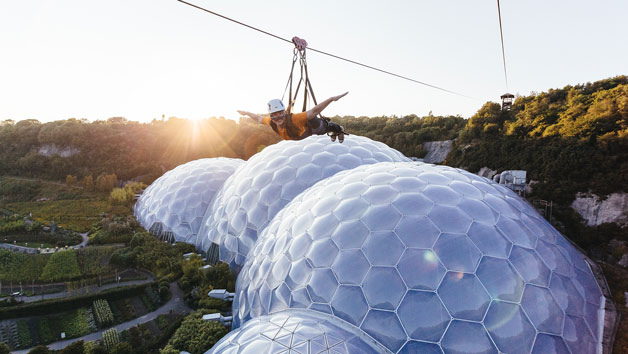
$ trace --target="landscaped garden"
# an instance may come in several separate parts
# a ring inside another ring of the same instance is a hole
[[[113,325],[131,320],[153,311],[166,302],[168,297],[161,298],[158,294],[158,284],[126,287],[102,294],[102,298],[99,294],[76,298],[47,301],[19,306],[0,308],[0,318],[5,319],[0,326],[0,341],[5,343],[14,349],[30,347],[39,344],[48,344],[59,340],[79,337]]]

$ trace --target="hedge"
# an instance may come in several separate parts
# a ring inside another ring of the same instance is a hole
[[[105,290],[101,292],[74,297],[45,300],[37,302],[21,304],[16,306],[0,308],[0,318],[5,319],[33,316],[62,312],[82,307],[91,307],[92,303],[97,299],[116,300],[125,297],[129,297],[143,294],[146,287],[157,283],[155,282],[143,284],[131,285]]]

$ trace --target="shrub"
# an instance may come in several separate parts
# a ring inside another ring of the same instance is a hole
[[[94,301],[93,306],[94,312],[96,316],[96,320],[97,320],[100,327],[104,327],[113,323],[114,319],[113,314],[107,301],[108,300],[101,299]]]
[[[46,354],[50,353],[49,349],[46,346],[42,345],[38,345],[29,351],[28,354]]]
[[[41,344],[42,343],[47,344],[52,342],[56,339],[50,327],[48,317],[39,317],[37,320],[37,328],[39,335]]]
[[[133,348],[129,343],[124,342],[116,345],[112,348],[110,350],[110,354],[135,354],[135,352]]]
[[[191,353],[203,353],[210,348],[228,332],[228,329],[218,322],[206,321],[201,320],[202,312],[198,311],[186,317],[179,328],[168,342],[172,347],[180,351],[187,351]]]
[[[81,275],[77,261],[76,252],[72,249],[69,250],[57,252],[52,255],[48,261],[42,272],[41,279],[51,281],[74,278]]]
[[[9,346],[2,342],[0,342],[0,354],[10,354],[10,348]]]
[[[107,330],[102,333],[102,341],[104,346],[108,349],[110,349],[120,342],[119,337],[119,335],[117,329],[113,328]]]
[[[32,346],[32,339],[28,324],[26,320],[18,320],[17,323],[18,329],[18,333],[20,345],[22,347],[28,348],[28,347]]]
[[[71,343],[59,352],[59,354],[84,354],[85,352],[85,344],[82,340]]]

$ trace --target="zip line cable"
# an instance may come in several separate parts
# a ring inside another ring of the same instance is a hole
[[[404,76],[371,66],[355,61],[348,59],[329,53],[309,47],[307,47],[309,50],[341,60],[390,75],[439,90],[467,98],[477,100],[477,99],[466,95],[420,81]],[[182,3],[206,12],[238,24],[262,33],[283,41],[293,44],[291,40],[286,39],[255,27],[241,22],[220,14],[183,0],[176,0]]]
[[[504,70],[504,74],[506,86],[506,92],[510,91],[509,90],[508,87],[508,83],[506,67],[506,63],[504,45],[501,16],[500,6],[500,2],[501,1],[497,0],[498,14],[499,19],[500,33],[502,50],[503,64]]]

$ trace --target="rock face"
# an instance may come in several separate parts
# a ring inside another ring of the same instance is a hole
[[[616,223],[620,225],[628,225],[628,193],[614,193],[608,196],[608,198],[602,201],[596,194],[584,194],[580,193],[572,203],[571,207],[578,212],[581,217],[586,220],[587,226],[597,226],[604,223]]]
[[[45,145],[41,146],[39,150],[39,154],[45,156],[50,156],[57,155],[61,157],[69,157],[74,155],[80,153],[79,149],[72,147],[59,147],[53,144],[49,145]]]
[[[443,141],[438,141],[426,142],[422,144],[422,149],[428,151],[427,155],[424,157],[423,161],[429,163],[440,163],[445,160],[446,157],[452,149],[453,144],[453,140],[447,140]]]

